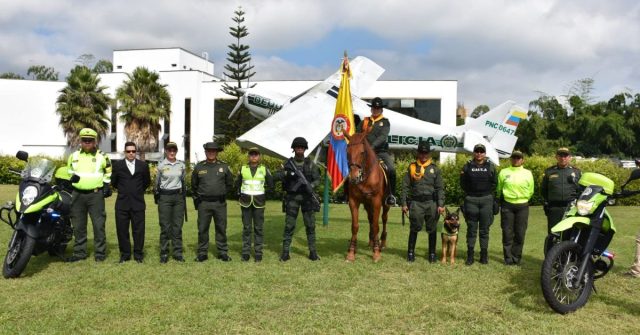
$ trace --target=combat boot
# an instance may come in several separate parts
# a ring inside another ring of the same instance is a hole
[[[417,238],[417,232],[410,232],[409,237],[408,244],[407,261],[410,262],[414,262],[415,260],[415,246]]]
[[[312,252],[311,250],[308,258],[312,261],[316,261],[320,260],[320,258],[316,251],[314,249]]]
[[[280,262],[286,262],[290,260],[290,256],[288,251],[283,251],[279,259]]]
[[[397,202],[397,200],[395,196],[394,197],[395,192],[395,188],[396,178],[395,172],[389,172],[388,176],[389,188],[389,194],[386,199],[386,204],[390,206],[396,206]]]
[[[436,256],[435,252],[436,244],[436,237],[437,237],[436,233],[429,233],[428,238],[429,239],[428,246],[428,259],[429,263],[435,263],[436,261]]]
[[[468,248],[467,253],[467,258],[465,262],[466,265],[472,265],[474,262],[474,248]]]
[[[480,263],[483,264],[488,264],[488,253],[486,248],[482,248],[480,254]]]

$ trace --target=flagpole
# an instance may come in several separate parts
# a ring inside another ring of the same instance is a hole
[[[323,226],[327,227],[328,226],[329,218],[329,188],[331,187],[329,181],[328,171],[325,167],[325,173],[324,180],[325,178],[323,197]]]

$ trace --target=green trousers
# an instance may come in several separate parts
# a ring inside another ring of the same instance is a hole
[[[487,249],[489,244],[489,230],[490,226],[493,222],[493,196],[490,195],[478,197],[472,196],[466,196],[464,204],[464,213],[468,228],[466,236],[468,249],[473,249],[479,232],[479,242],[481,249]]]
[[[105,204],[104,198],[102,192],[82,193],[74,191],[72,195],[72,202],[70,214],[71,221],[74,228],[74,234],[75,238],[73,256],[80,258],[85,258],[88,256],[87,245],[87,215],[89,215],[92,221],[94,238],[94,247],[95,257],[106,257],[106,240],[105,223],[106,219]]]
[[[254,250],[255,256],[262,256],[263,245],[264,241],[264,208],[257,208],[252,205],[248,207],[241,207],[243,228],[242,235],[242,255],[250,255],[251,251],[252,233],[253,231],[254,241]]]
[[[286,212],[285,225],[283,237],[283,252],[289,252],[292,239],[296,224],[298,213],[302,210],[302,214],[305,227],[309,251],[316,251],[315,239],[315,213],[311,210],[307,210],[306,202],[303,207],[304,197],[301,195],[287,195],[286,202]]]
[[[435,202],[430,200],[421,202],[415,201],[411,202],[411,207],[409,213],[409,217],[411,225],[410,228],[411,232],[418,232],[422,230],[424,224],[427,232],[428,233],[435,233],[437,229],[438,216],[437,212],[437,208]]]
[[[209,230],[211,221],[213,218],[215,225],[215,240],[218,253],[218,257],[228,254],[228,249],[226,232],[227,222],[227,206],[226,202],[216,202],[202,201],[198,207],[198,248],[197,253],[199,256],[203,255],[207,255],[209,244]]]
[[[169,255],[171,245],[173,249],[173,257],[182,257],[183,255],[182,229],[184,220],[185,204],[185,200],[182,194],[173,194],[169,195],[160,195],[158,201],[158,210],[160,230],[160,235],[159,239],[161,255]]]

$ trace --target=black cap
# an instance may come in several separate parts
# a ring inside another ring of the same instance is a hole
[[[379,97],[375,97],[368,106],[374,108],[383,108],[383,102],[381,98]]]
[[[556,152],[557,155],[570,155],[570,150],[566,147],[560,147]]]
[[[481,150],[479,151],[486,152],[486,147],[482,144],[476,144],[474,147],[473,151],[475,152]]]
[[[518,150],[514,150],[512,153],[510,158],[522,158],[524,157],[522,152]]]
[[[176,149],[177,151],[178,147],[177,144],[174,142],[167,142],[167,144],[165,146],[165,150],[172,149]]]
[[[255,153],[260,154],[259,148],[257,147],[252,147],[248,149],[248,154]]]
[[[301,137],[296,137],[292,142],[291,148],[293,149],[297,147],[303,147],[304,149],[308,149],[308,144],[305,138]]]
[[[420,153],[429,153],[431,152],[429,144],[426,142],[422,142],[418,145],[417,152]]]
[[[204,144],[203,147],[206,151],[208,149],[210,150],[223,151],[223,148],[218,143],[214,142],[208,142]]]

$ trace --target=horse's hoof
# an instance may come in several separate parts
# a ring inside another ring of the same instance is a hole
[[[355,258],[355,254],[350,253],[346,256],[345,261],[348,262],[354,262],[356,257]]]
[[[373,262],[376,263],[381,259],[381,256],[379,251],[375,251],[377,252],[374,252],[373,257]]]

